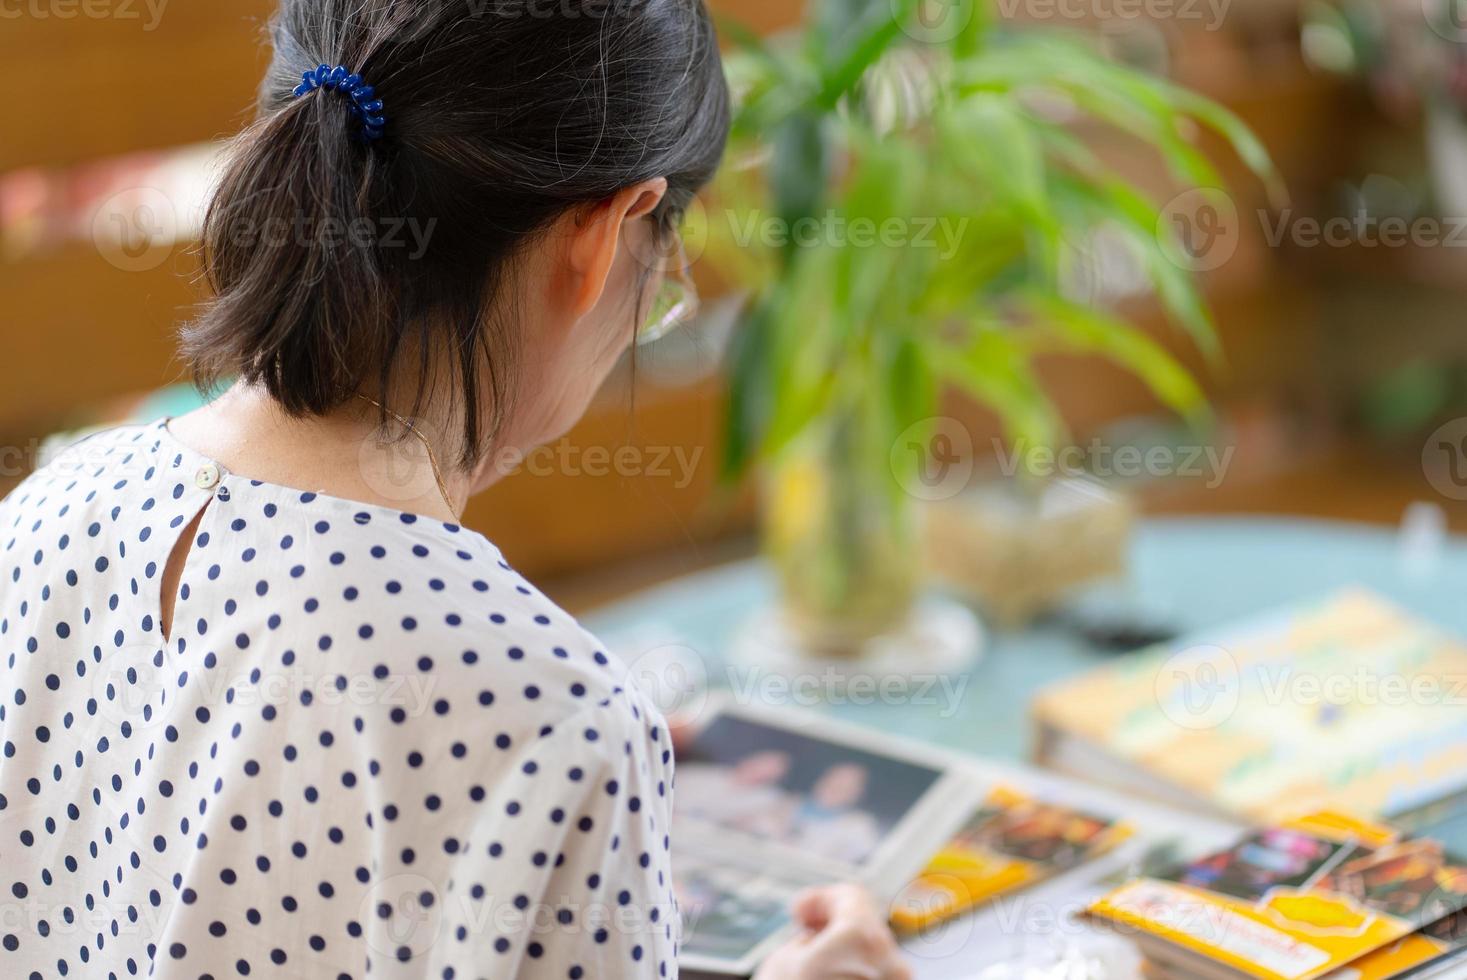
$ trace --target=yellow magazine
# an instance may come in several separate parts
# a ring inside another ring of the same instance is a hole
[[[1321,980],[1441,980],[1446,977],[1467,975],[1467,913],[1460,912],[1430,924],[1419,931],[1372,952],[1345,966],[1330,972]],[[1197,960],[1175,949],[1165,950],[1153,949],[1144,964],[1143,975],[1154,980],[1200,980],[1199,970],[1213,976],[1218,967]]]
[[[1366,955],[1358,960],[1328,975],[1327,980],[1402,980],[1422,974],[1451,958],[1459,961],[1467,952],[1467,912],[1458,912],[1434,922],[1398,941]]]
[[[1040,691],[1032,710],[1038,726],[1038,762],[1067,773],[1118,785],[1184,806],[1200,806],[1265,824],[1308,810],[1332,809],[1384,819],[1467,788],[1467,645],[1367,590],[1354,588],[1231,625],[1214,628],[1124,659]]]
[[[1360,960],[1467,906],[1467,872],[1434,839],[1401,837],[1383,825],[1357,821],[1334,812],[1323,812],[1251,833],[1231,848],[1181,866],[1159,876],[1138,879],[1113,891],[1089,907],[1090,914],[1134,929],[1185,954],[1197,955],[1238,975],[1269,980],[1311,980]]]
[[[1132,833],[1130,827],[1109,818],[1039,801],[1007,787],[998,787],[893,904],[892,924],[902,931],[915,931],[947,920],[999,896],[1035,883],[1079,865],[1109,850]]]

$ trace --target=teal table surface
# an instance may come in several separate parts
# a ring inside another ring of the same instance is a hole
[[[827,688],[813,677],[804,688],[785,685],[727,657],[732,636],[752,611],[774,600],[775,586],[765,565],[751,560],[688,575],[595,611],[582,619],[614,651],[633,664],[662,659],[671,649],[713,688],[756,693],[760,699],[795,703],[888,731],[981,755],[1017,761],[1028,758],[1033,745],[1027,705],[1043,685],[1114,660],[1117,654],[1097,649],[1063,620],[1042,623],[1020,631],[990,632],[981,658],[967,672],[892,689],[893,696],[826,696]],[[1467,636],[1467,541],[1447,537],[1425,563],[1407,560],[1395,529],[1299,519],[1210,518],[1152,520],[1142,524],[1132,543],[1129,578],[1087,599],[1090,607],[1121,606],[1186,633],[1217,626],[1351,585],[1365,585],[1458,635]]]

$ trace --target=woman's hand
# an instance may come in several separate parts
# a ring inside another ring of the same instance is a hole
[[[755,975],[755,980],[908,980],[912,973],[900,957],[897,945],[884,917],[867,891],[857,885],[843,884],[809,890],[800,894],[792,904],[792,914],[804,932],[770,955]]]

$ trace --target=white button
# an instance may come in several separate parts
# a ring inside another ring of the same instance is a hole
[[[195,476],[195,482],[197,487],[204,490],[212,489],[219,483],[221,476],[219,467],[213,463],[209,463],[200,467]]]

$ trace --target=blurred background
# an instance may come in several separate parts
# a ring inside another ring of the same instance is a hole
[[[1099,625],[1122,646],[1166,632],[1167,613],[1127,584],[1128,552],[1142,520],[1169,515],[1268,515],[1398,526],[1426,560],[1467,517],[1467,337],[1459,326],[1467,243],[1467,51],[1453,3],[1340,0],[811,0],[806,7],[758,0],[717,0],[733,85],[743,107],[724,176],[687,220],[688,257],[706,302],[698,323],[629,359],[580,426],[472,503],[465,519],[569,607],[579,611],[706,566],[765,551],[807,644],[850,647],[898,622],[930,581],[942,581],[1003,630],[1057,610],[1079,585],[1105,580],[1130,589],[1127,612]],[[185,411],[199,400],[174,355],[175,331],[205,295],[195,239],[218,152],[251,116],[270,0],[22,0],[0,13],[0,64],[8,97],[0,147],[0,308],[4,313],[0,491],[24,478],[54,433]],[[884,280],[888,287],[875,299],[851,284]]]
[[[1467,230],[1450,215],[1467,213],[1467,92],[1450,5],[1384,2],[1301,3],[1291,0],[955,0],[926,11],[939,18],[986,16],[997,29],[1085,32],[1108,56],[1208,96],[1247,123],[1272,159],[1287,197],[1275,197],[1221,137],[1191,128],[1228,192],[1221,209],[1170,177],[1153,147],[1084,120],[1071,128],[1193,234],[1191,265],[1215,320],[1220,357],[1204,357],[1125,262],[1092,256],[1090,290],[1192,370],[1214,407],[1207,428],[1184,425],[1134,375],[1102,354],[1060,349],[1034,358],[1033,369],[1067,427],[1065,444],[1088,449],[1071,460],[1117,488],[1143,514],[1251,513],[1396,524],[1414,501],[1430,504],[1450,528],[1467,526],[1452,438],[1428,437],[1467,411],[1467,339],[1460,327]],[[22,0],[0,13],[0,70],[7,93],[0,153],[0,306],[4,320],[4,383],[0,387],[0,490],[23,477],[47,434],[132,415],[177,412],[191,399],[173,352],[176,329],[202,295],[193,240],[217,145],[249,119],[270,0]],[[717,301],[736,278],[705,254],[693,267],[711,302],[695,332],[643,353],[564,443],[473,503],[466,519],[567,604],[582,607],[659,578],[756,550],[757,504],[748,484],[719,478],[726,461],[727,346],[742,324],[734,305]],[[980,399],[953,396],[935,416],[959,421],[962,436],[936,448],[972,455],[975,485],[1003,457],[1001,416]],[[807,24],[811,11],[766,0],[718,0],[719,17],[767,37]],[[1099,459],[1125,446],[1158,452],[1131,467]]]

